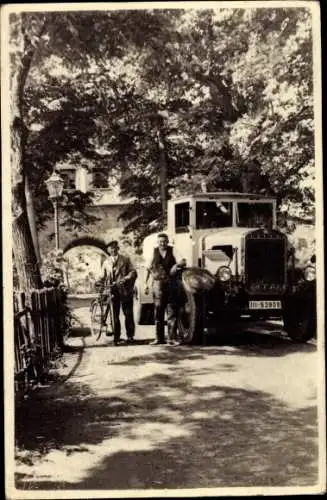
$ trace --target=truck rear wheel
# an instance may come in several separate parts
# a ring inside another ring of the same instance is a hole
[[[177,324],[180,338],[184,344],[203,344],[203,335],[204,331],[203,324],[203,302],[201,294],[194,294],[183,289],[180,294],[177,317]]]

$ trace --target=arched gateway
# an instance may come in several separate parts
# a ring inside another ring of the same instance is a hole
[[[69,242],[63,249],[63,253],[65,257],[66,267],[66,280],[70,293],[77,294],[93,293],[96,280],[100,277],[102,263],[106,257],[107,253],[106,248],[108,243],[100,238],[90,237],[80,237]]]
[[[63,254],[76,247],[81,246],[93,246],[107,254],[106,248],[108,243],[101,239],[93,237],[81,237],[74,240],[73,240],[66,245],[63,249]]]

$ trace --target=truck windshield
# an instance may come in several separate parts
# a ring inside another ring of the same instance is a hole
[[[241,202],[237,203],[237,214],[236,212],[237,226],[240,227],[247,227],[252,228],[264,226],[272,224],[273,220],[273,203]]]
[[[232,213],[232,203],[230,202],[211,201],[205,202],[200,201],[196,203],[196,228],[199,229],[215,228],[228,227],[232,226],[233,222]]]

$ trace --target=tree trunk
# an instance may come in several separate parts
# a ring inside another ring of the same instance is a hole
[[[38,289],[42,287],[42,282],[38,263],[35,252],[30,228],[26,209],[22,214],[13,221],[13,243],[14,259],[17,271],[19,282],[19,288],[26,292],[32,289]]]
[[[165,150],[164,143],[161,130],[159,129],[157,136],[158,137],[159,157],[159,174],[160,190],[162,210],[162,216],[164,222],[166,220],[167,202],[167,167]]]
[[[22,19],[21,13],[18,17],[18,28],[17,32],[16,47],[13,53],[13,72],[11,80],[11,158],[12,206],[13,248],[15,265],[16,265],[20,288],[24,291],[28,291],[32,288],[41,288],[42,282],[37,257],[34,246],[28,218],[25,191],[24,154],[26,139],[26,129],[24,124],[22,106],[25,83],[34,53],[34,48],[31,46],[27,47],[27,42],[23,32]]]
[[[35,251],[38,262],[40,266],[41,260],[38,237],[36,226],[36,221],[35,214],[34,203],[30,187],[29,179],[27,174],[25,171],[25,194],[27,210],[27,214],[34,246]]]
[[[12,222],[13,234],[13,246],[14,258],[18,276],[20,289],[27,291],[32,288],[41,288],[42,284],[38,261],[33,242],[33,240],[28,218],[25,194],[25,182],[22,159],[24,139],[24,132],[21,125],[21,120],[17,117],[18,109],[12,125],[11,162],[12,182],[12,212],[13,218]]]

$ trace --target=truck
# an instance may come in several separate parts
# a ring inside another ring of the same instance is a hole
[[[258,320],[273,318],[283,320],[285,332],[294,342],[306,342],[316,335],[316,272],[314,259],[302,268],[296,265],[295,250],[285,233],[277,227],[276,198],[250,193],[211,192],[193,194],[169,200],[167,210],[167,227],[165,231],[169,237],[170,242],[186,260],[187,267],[180,270],[174,278],[178,284],[176,288],[177,322],[180,337],[185,344],[202,343],[205,331],[213,331],[221,337],[231,330],[231,326],[243,318]],[[141,265],[136,286],[137,320],[139,324],[153,324],[154,310],[152,294],[145,294],[144,279],[146,271]],[[158,232],[145,237],[143,244],[143,255],[146,260],[153,250]]]

